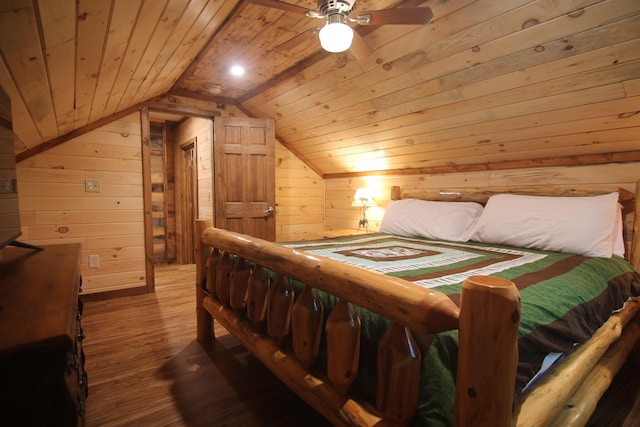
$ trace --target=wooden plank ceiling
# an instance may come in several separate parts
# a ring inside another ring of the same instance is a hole
[[[636,0],[427,0],[358,0],[355,12],[413,6],[430,7],[434,18],[426,25],[355,26],[373,52],[359,60],[350,52],[333,54],[322,51],[313,30],[324,23],[298,13],[235,0],[4,0],[0,5],[0,84],[12,97],[14,129],[19,138],[15,148],[19,159],[37,152],[41,146],[137,107],[148,100],[169,95],[212,101],[221,106],[235,104],[250,116],[274,118],[277,138],[324,177],[352,175],[368,172],[403,173],[580,164],[640,160],[640,2]],[[243,77],[231,76],[228,69],[236,63],[247,69]],[[289,1],[308,10],[317,8],[314,0]]]

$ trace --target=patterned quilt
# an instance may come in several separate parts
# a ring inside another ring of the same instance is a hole
[[[498,247],[471,242],[463,243],[439,241],[377,233],[315,241],[295,242],[285,245],[380,273],[398,277],[447,294],[455,303],[459,303],[459,293],[462,282],[469,275],[490,275],[502,277],[513,281],[521,292],[522,315],[519,333],[519,358],[515,395],[517,400],[525,386],[540,368],[547,353],[570,351],[574,346],[587,340],[600,325],[631,296],[640,295],[640,275],[622,258],[596,258],[510,247]],[[457,351],[457,330],[436,335],[425,357],[423,369],[421,406],[416,425],[451,425],[454,404]],[[364,342],[375,342],[388,327],[388,321],[361,308],[357,308],[363,324]],[[331,296],[322,295],[329,310],[335,302]],[[376,350],[364,347],[365,365],[372,366],[365,358]]]

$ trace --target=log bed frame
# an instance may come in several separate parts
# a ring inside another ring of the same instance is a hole
[[[417,412],[420,362],[419,349],[410,331],[429,334],[459,328],[459,357],[454,424],[458,426],[504,426],[585,425],[601,397],[640,337],[640,326],[636,318],[640,303],[630,300],[622,311],[612,316],[586,344],[580,346],[527,394],[516,409],[512,409],[520,309],[518,291],[511,281],[489,276],[472,276],[462,285],[460,309],[445,295],[400,279],[375,273],[245,235],[211,227],[210,220],[196,220],[196,232],[202,237],[196,248],[197,338],[202,344],[214,339],[213,318],[219,322],[290,388],[332,423],[339,426],[407,425]],[[626,227],[628,261],[640,270],[640,184],[638,180],[635,194],[627,190],[601,186],[594,188],[546,187],[459,189],[441,191],[392,189],[392,199],[412,198],[485,202],[492,194],[507,193],[565,196],[596,195],[618,190],[625,215],[635,212],[632,227]],[[377,408],[351,395],[349,388],[356,375],[359,350],[359,321],[350,304],[358,305],[392,320],[392,326],[382,339],[378,352]],[[324,325],[327,343],[326,372],[318,372],[316,360],[323,319],[313,288],[338,296],[339,301]],[[305,288],[295,302],[288,278],[304,282]],[[269,286],[265,280],[264,268],[279,273]],[[247,260],[257,266],[250,271]],[[285,345],[285,337],[289,337],[291,344]],[[234,265],[232,253],[238,260]]]

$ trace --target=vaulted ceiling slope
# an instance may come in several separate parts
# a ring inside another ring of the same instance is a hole
[[[381,173],[451,171],[628,161],[640,161],[640,2],[636,0],[427,0],[357,0],[354,12],[419,6],[430,8],[434,16],[427,25],[352,25],[370,48],[370,55],[355,55],[350,51],[334,54],[321,50],[315,30],[324,23],[293,10],[263,6],[260,1],[238,0],[4,0],[0,5],[0,85],[12,96],[14,129],[19,138],[15,153],[23,153],[96,122],[139,107],[141,103],[167,94],[225,105],[234,104],[250,116],[274,118],[277,138],[324,177],[375,171]],[[315,0],[288,0],[292,5],[315,10]],[[242,65],[247,72],[240,77],[229,74],[230,66]]]

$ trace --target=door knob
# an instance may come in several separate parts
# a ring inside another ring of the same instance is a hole
[[[271,206],[270,206],[263,212],[268,213],[269,213],[269,214],[274,212],[274,208]]]

